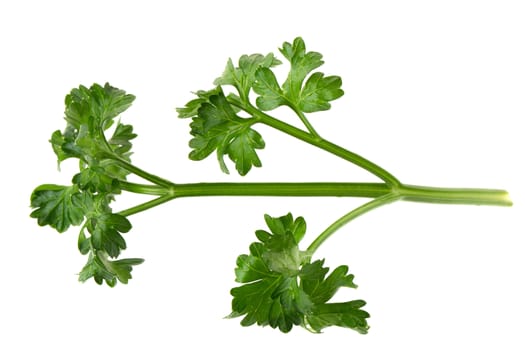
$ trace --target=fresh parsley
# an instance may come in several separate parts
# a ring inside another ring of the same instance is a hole
[[[236,281],[244,285],[231,289],[233,298],[231,317],[245,316],[240,323],[245,327],[256,323],[261,326],[269,325],[273,328],[278,328],[283,332],[289,332],[295,324],[318,333],[324,328],[331,326],[338,326],[353,329],[361,333],[366,333],[368,329],[367,319],[369,314],[361,309],[366,303],[360,299],[343,303],[327,303],[340,287],[356,288],[353,275],[348,274],[348,266],[340,266],[327,276],[329,268],[323,267],[324,260],[311,261],[311,257],[308,251],[301,251],[298,246],[306,231],[306,224],[302,216],[294,220],[291,214],[282,217],[274,218],[266,215],[265,219],[270,231],[259,230],[255,232],[259,242],[251,243],[248,254],[241,255],[237,258]]]
[[[267,326],[288,332],[296,325],[317,333],[330,326],[349,328],[361,333],[367,333],[369,314],[363,309],[365,302],[361,300],[334,302],[332,298],[340,288],[356,288],[354,277],[344,265],[331,269],[325,266],[325,260],[314,257],[319,246],[350,221],[376,208],[400,200],[420,202],[512,206],[507,192],[503,190],[428,187],[405,184],[379,165],[320,136],[307,118],[311,113],[329,110],[333,101],[343,96],[342,81],[339,76],[328,76],[317,70],[324,64],[321,53],[307,50],[303,39],[298,37],[291,43],[285,42],[279,50],[290,70],[281,84],[274,68],[283,63],[273,53],[242,55],[236,64],[230,58],[221,76],[215,79],[214,88],[196,91],[196,97],[177,110],[179,117],[190,119],[190,160],[201,161],[215,153],[221,170],[228,174],[228,162],[233,163],[237,172],[243,176],[262,165],[261,154],[266,144],[257,128],[258,124],[267,126],[361,167],[377,177],[379,181],[372,183],[353,182],[339,183],[322,182],[310,183],[175,183],[141,169],[132,163],[132,141],[137,137],[131,125],[121,123],[118,117],[130,107],[136,97],[108,84],[76,87],[65,98],[65,128],[52,133],[50,141],[59,165],[65,161],[76,160],[79,167],[69,185],[44,184],[35,188],[30,197],[31,215],[42,226],[49,226],[61,233],[75,226],[79,227],[78,249],[88,260],[78,276],[82,283],[92,278],[97,283],[113,287],[119,282],[126,284],[132,277],[132,268],[144,262],[138,258],[119,258],[127,247],[125,237],[133,226],[129,217],[177,198],[196,196],[343,196],[371,198],[368,202],[349,211],[317,235],[306,248],[301,248],[306,236],[306,221],[301,217],[295,218],[290,214],[278,217],[264,216],[268,229],[255,232],[258,241],[250,244],[249,253],[238,256],[235,271],[235,280],[240,284],[231,290],[232,306],[231,318],[242,317],[241,324]],[[112,204],[123,191],[154,196],[145,202],[117,212],[112,209]],[[279,107],[286,107],[302,121],[304,128],[298,128],[267,114]],[[148,183],[136,183],[127,178],[131,173]],[[225,93],[225,88],[234,89],[233,93]]]

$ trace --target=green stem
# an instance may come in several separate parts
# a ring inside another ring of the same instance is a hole
[[[314,138],[319,140],[323,139],[321,137],[316,131],[303,112],[297,109],[293,105],[289,105],[294,111],[301,120],[307,129]]]
[[[157,185],[150,185],[140,184],[122,181],[120,183],[121,189],[135,193],[151,195],[160,195],[157,198],[122,211],[118,213],[127,216],[139,213],[179,197],[226,196],[292,196],[296,197],[303,196],[313,197],[320,196],[355,197],[365,197],[374,198],[390,192],[387,186],[381,183],[205,183],[183,184],[175,184],[168,189]]]
[[[479,205],[512,206],[512,204],[507,191],[494,189],[446,188],[408,185],[403,184],[395,188],[390,188],[387,184],[362,182],[356,183],[326,182],[291,183],[284,182],[262,183],[198,183],[172,184],[169,188],[157,185],[141,184],[122,181],[120,185],[122,190],[140,194],[166,196],[171,198],[217,196],[268,196],[291,197],[354,197],[377,198],[391,193],[399,196],[401,200],[410,201],[432,203]]]
[[[117,165],[126,170],[152,183],[160,186],[165,188],[169,188],[174,186],[175,184],[171,182],[160,177],[145,171],[138,167],[132,164],[125,160],[118,157],[113,154],[106,154],[106,158],[113,160]]]
[[[512,202],[509,197],[508,192],[503,190],[485,189],[443,188],[406,185],[401,185],[391,192],[383,195],[351,211],[340,218],[332,224],[315,239],[307,249],[309,256],[312,256],[315,252],[332,234],[352,220],[374,209],[397,200],[412,201],[430,203],[453,204],[486,205],[507,206],[511,206]]]
[[[512,205],[508,192],[503,190],[485,189],[453,188],[444,188],[408,185],[402,184],[396,191],[401,195],[403,200],[410,201],[432,203],[457,204],[489,205],[508,206]]]
[[[398,194],[394,193],[388,193],[369,202],[351,211],[343,216],[337,220],[321,233],[310,245],[307,249],[308,255],[312,256],[319,247],[334,233],[349,222],[354,219],[362,215],[367,212],[384,205],[388,204],[401,198]]]
[[[164,195],[170,192],[169,188],[157,185],[141,184],[124,181],[119,182],[121,189],[129,192],[141,194],[152,195]]]
[[[324,150],[350,162],[368,171],[387,183],[393,186],[399,185],[400,181],[393,175],[378,165],[359,155],[335,144],[321,138],[317,138],[312,135],[268,115],[265,115],[260,118],[261,123],[267,125],[290,135],[301,140]]]
[[[350,162],[370,172],[393,187],[400,185],[400,181],[393,175],[378,165],[361,156],[335,144],[323,139],[319,135],[306,132],[291,125],[274,118],[267,114],[262,112],[250,104],[243,104],[237,99],[233,98],[229,98],[230,103],[244,110],[251,115],[254,116],[257,121],[287,134],[310,144],[324,150]]]
[[[306,196],[310,197],[323,196],[346,197],[363,197],[374,198],[373,200],[347,213],[332,224],[317,237],[306,250],[311,257],[319,247],[338,230],[352,220],[376,208],[399,200],[435,203],[484,205],[511,206],[512,203],[507,192],[503,190],[484,189],[444,188],[403,185],[393,188],[383,183],[201,183],[173,184],[168,188],[156,185],[148,185],[125,182],[121,182],[121,188],[131,192],[160,196],[156,198],[118,213],[127,216],[139,213],[179,197],[226,196],[291,196],[295,197]]]
[[[178,184],[173,187],[173,197],[180,197],[211,196],[277,196],[300,197],[317,197],[321,196],[330,197],[363,197],[374,198],[391,192],[386,184],[380,183],[192,183],[187,184]]]
[[[160,196],[152,200],[145,202],[133,207],[118,212],[118,214],[125,216],[128,216],[133,215],[152,208],[176,198],[172,196],[167,194],[167,195]]]

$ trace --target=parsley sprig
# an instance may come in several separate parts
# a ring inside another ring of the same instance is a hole
[[[338,326],[353,329],[361,333],[366,333],[368,329],[367,319],[370,315],[361,308],[366,304],[361,299],[342,303],[327,303],[341,287],[356,288],[353,275],[348,274],[348,267],[343,265],[336,268],[327,276],[329,268],[323,266],[324,260],[311,261],[311,252],[300,250],[298,245],[306,232],[306,221],[301,217],[294,220],[291,214],[287,215],[275,218],[266,214],[265,219],[270,231],[261,230],[255,231],[259,242],[252,243],[249,248],[250,254],[241,255],[237,258],[236,281],[243,285],[230,290],[233,297],[231,317],[245,316],[240,323],[245,327],[256,323],[261,326],[269,325],[273,328],[278,328],[283,332],[289,332],[295,324],[318,333],[324,328],[331,326]]]
[[[115,121],[115,117],[129,108],[135,97],[107,84],[103,86],[95,84],[89,88],[81,86],[66,96],[65,102],[66,106],[65,113],[66,127],[64,131],[57,130],[52,135],[50,141],[59,163],[70,158],[78,160],[80,171],[72,177],[72,185],[66,186],[45,184],[37,187],[33,192],[31,198],[31,206],[36,209],[31,213],[31,217],[36,218],[39,225],[48,225],[60,232],[66,231],[69,227],[83,224],[79,234],[78,246],[81,253],[89,257],[79,276],[81,282],[93,277],[98,284],[105,282],[112,287],[118,282],[127,283],[131,276],[132,267],[143,262],[143,259],[132,259],[110,260],[119,256],[122,250],[126,249],[126,243],[123,235],[131,230],[131,224],[125,216],[118,213],[113,213],[110,204],[121,191],[120,183],[125,180],[130,171],[120,165],[130,161],[132,141],[135,137],[132,126]],[[113,126],[109,139],[105,134]]]
[[[301,216],[294,219],[291,214],[278,217],[264,216],[269,230],[256,230],[257,242],[250,244],[249,253],[238,256],[234,278],[240,285],[232,289],[232,310],[230,317],[242,317],[241,325],[271,326],[287,333],[296,325],[317,333],[330,326],[349,328],[361,333],[367,333],[369,315],[364,309],[365,301],[332,302],[332,298],[340,288],[356,288],[354,277],[345,265],[330,269],[324,265],[325,259],[314,258],[319,247],[336,232],[349,222],[374,209],[399,200],[422,202],[508,206],[512,204],[505,190],[429,187],[404,184],[387,170],[367,159],[327,140],[317,133],[308,117],[314,113],[329,110],[332,102],[344,95],[341,78],[318,71],[324,63],[320,53],[307,50],[303,39],[298,37],[291,43],[285,42],[279,50],[283,58],[282,62],[274,53],[242,55],[236,64],[230,58],[221,76],[215,79],[215,86],[207,90],[197,90],[196,97],[177,110],[179,117],[190,119],[190,160],[201,161],[215,153],[221,170],[228,174],[230,161],[242,177],[262,165],[261,156],[266,143],[257,129],[257,125],[265,125],[363,168],[378,178],[379,182],[251,183],[175,183],[144,170],[132,163],[132,141],[137,137],[131,125],[121,123],[119,116],[130,107],[136,97],[108,84],[74,88],[65,98],[65,129],[53,132],[49,141],[60,165],[64,161],[77,161],[80,169],[73,176],[69,185],[44,184],[36,187],[31,195],[31,216],[42,226],[48,226],[61,233],[75,226],[79,227],[78,246],[80,253],[87,256],[87,262],[78,275],[82,283],[92,278],[97,283],[113,287],[119,282],[127,284],[134,266],[144,263],[142,258],[119,258],[127,246],[125,238],[132,227],[129,217],[177,198],[196,196],[342,196],[371,198],[368,202],[349,211],[317,235],[306,249],[299,248],[306,234],[306,222]],[[147,195],[149,200],[117,212],[112,211],[112,204],[123,191]],[[304,124],[304,129],[293,126],[272,116],[270,112],[281,107],[288,108]],[[273,68],[287,61],[289,69],[284,79],[279,78]],[[132,174],[144,181],[140,183],[127,179]]]

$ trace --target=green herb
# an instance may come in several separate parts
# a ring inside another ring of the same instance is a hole
[[[233,297],[231,317],[245,316],[240,323],[245,326],[256,323],[262,326],[269,325],[284,332],[290,331],[294,325],[300,325],[314,332],[320,332],[323,328],[334,325],[353,329],[365,334],[369,328],[366,319],[370,316],[360,308],[366,304],[362,299],[343,303],[327,303],[340,287],[357,288],[353,281],[354,275],[347,274],[348,266],[338,266],[327,278],[328,268],[323,267],[324,260],[311,261],[310,251],[300,251],[298,245],[306,232],[306,224],[303,218],[299,217],[294,222],[292,214],[281,217],[275,218],[265,215],[266,222],[271,232],[260,230],[255,232],[260,242],[250,244],[250,255],[242,255],[237,258],[236,281],[244,284],[232,289],[231,293]]]
[[[228,155],[231,160],[236,164],[236,168],[240,175],[244,175],[248,173],[253,166],[260,167],[261,163],[255,149],[263,149],[265,144],[260,134],[251,127],[253,121],[241,118],[237,116],[234,110],[227,100],[223,93],[217,88],[217,93],[209,96],[206,102],[202,102],[198,110],[198,115],[194,117],[191,126],[191,133],[194,137],[190,142],[190,147],[194,148],[190,155],[190,159],[195,160],[200,160],[209,156],[213,151],[217,151],[217,155],[222,170],[228,174],[228,169],[223,159],[224,155]]]
[[[190,160],[202,160],[215,153],[222,171],[228,173],[228,161],[243,176],[262,164],[260,156],[266,142],[254,127],[258,124],[266,125],[352,163],[374,174],[380,181],[373,183],[350,182],[344,183],[174,183],[131,164],[132,141],[136,136],[131,125],[123,124],[115,118],[128,109],[135,97],[109,85],[81,86],[72,90],[65,98],[65,128],[52,133],[50,143],[59,163],[69,159],[77,159],[80,171],[73,175],[70,186],[46,184],[38,186],[31,195],[32,216],[42,226],[47,225],[62,233],[72,226],[80,226],[78,249],[88,260],[78,276],[82,282],[92,278],[100,285],[104,282],[112,288],[119,281],[125,284],[131,279],[132,268],[144,261],[136,258],[117,259],[126,248],[125,235],[133,228],[128,217],[180,197],[201,196],[342,196],[372,198],[369,202],[348,212],[317,235],[305,250],[298,247],[306,235],[306,221],[301,217],[294,219],[291,213],[281,217],[264,216],[269,230],[256,230],[257,241],[249,246],[249,253],[238,256],[235,272],[236,281],[241,284],[230,291],[233,297],[231,317],[242,317],[241,325],[268,325],[286,332],[299,325],[313,332],[321,332],[325,327],[336,326],[353,329],[361,333],[367,333],[369,314],[362,309],[365,301],[329,302],[340,288],[357,288],[347,266],[340,266],[330,271],[322,259],[313,259],[318,248],[334,233],[353,219],[375,208],[400,200],[420,202],[512,206],[507,192],[502,190],[428,187],[404,184],[389,172],[367,159],[321,137],[307,118],[311,113],[329,110],[332,102],[344,95],[341,78],[315,71],[323,65],[322,54],[307,50],[303,39],[297,38],[291,43],[285,42],[280,50],[290,68],[282,85],[272,69],[283,63],[271,53],[243,55],[236,66],[230,58],[222,75],[215,80],[215,87],[209,90],[198,90],[195,98],[177,110],[180,118],[191,118]],[[122,191],[151,195],[154,199],[114,213],[110,205]],[[288,108],[304,123],[304,129],[297,128],[266,113],[282,106]],[[131,182],[126,178],[132,173],[149,183]],[[224,94],[225,86],[233,87],[236,93]]]

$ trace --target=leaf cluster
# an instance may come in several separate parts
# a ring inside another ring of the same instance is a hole
[[[230,290],[233,297],[231,317],[244,316],[241,322],[243,326],[257,325],[278,328],[283,332],[288,332],[296,325],[301,326],[313,332],[321,332],[325,327],[334,326],[349,328],[365,334],[368,329],[367,319],[370,315],[361,308],[366,304],[362,300],[334,303],[329,302],[341,287],[356,288],[353,275],[348,273],[348,266],[341,265],[328,274],[329,268],[323,266],[324,260],[311,261],[308,252],[300,250],[298,246],[306,231],[306,223],[302,217],[293,219],[292,214],[280,217],[264,216],[270,232],[263,230],[255,231],[258,241],[251,244],[249,248],[250,253],[241,255],[237,258],[236,281],[243,284]]]
[[[191,133],[193,137],[189,144],[192,149],[189,156],[191,160],[203,160],[215,151],[221,168],[226,173],[230,173],[223,158],[226,154],[233,161],[239,174],[244,175],[248,173],[253,166],[260,167],[261,162],[255,150],[264,148],[265,144],[260,134],[252,128],[253,119],[239,117],[236,113],[236,109],[230,105],[221,89],[217,87],[212,95],[210,92],[203,93],[186,107],[192,111],[183,112],[191,115],[198,113],[191,123]],[[198,105],[196,113],[193,104]]]
[[[80,274],[79,279],[84,281],[92,277],[100,284],[105,280],[109,286],[114,286],[118,280],[126,284],[130,277],[132,266],[142,263],[141,259],[108,260],[117,257],[127,247],[123,235],[131,229],[131,224],[125,216],[112,212],[110,204],[121,191],[120,182],[125,181],[129,171],[118,165],[121,161],[130,162],[132,141],[136,136],[131,125],[126,125],[114,120],[118,115],[128,109],[135,97],[107,84],[103,86],[95,84],[89,88],[81,86],[72,90],[65,98],[65,114],[66,126],[64,131],[57,130],[52,134],[50,142],[55,153],[59,164],[67,159],[78,159],[80,171],[72,177],[72,184],[68,186],[49,184],[37,186],[31,196],[31,206],[33,210],[30,215],[42,226],[48,225],[61,233],[66,231],[72,226],[82,225],[79,236],[79,251],[88,255],[88,261]]]
[[[216,87],[208,91],[198,91],[195,98],[177,110],[180,118],[192,118],[191,131],[192,138],[189,143],[192,150],[188,157],[193,160],[201,160],[216,152],[222,172],[229,173],[224,160],[226,154],[234,164],[238,173],[244,177],[253,167],[260,167],[262,163],[256,151],[265,148],[265,143],[261,135],[252,126],[261,122],[260,115],[265,111],[270,111],[280,106],[290,107],[306,124],[305,113],[309,113],[327,110],[331,107],[330,102],[344,95],[341,78],[337,76],[326,76],[321,72],[313,72],[324,63],[321,53],[306,50],[305,44],[302,38],[298,37],[291,43],[285,42],[279,50],[289,63],[290,67],[286,80],[280,85],[273,68],[283,63],[272,53],[241,55],[236,66],[230,58],[223,73],[214,82]],[[222,86],[232,86],[236,92],[225,96]],[[252,92],[256,94],[255,107],[250,98]],[[241,117],[239,112],[243,111],[249,117]]]

